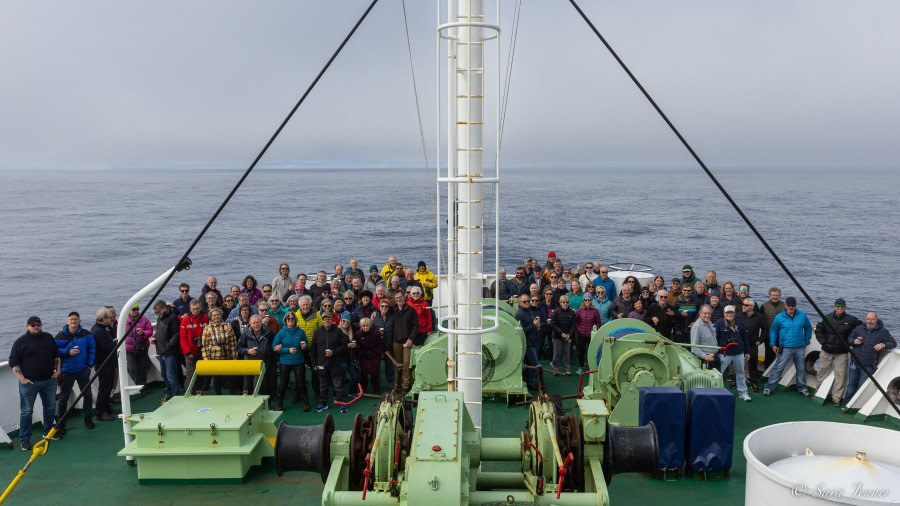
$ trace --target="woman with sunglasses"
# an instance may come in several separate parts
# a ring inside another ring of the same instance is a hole
[[[281,381],[278,391],[278,398],[276,410],[284,411],[283,405],[291,374],[293,374],[295,388],[292,399],[293,405],[302,402],[304,412],[308,412],[310,408],[308,394],[306,386],[305,367],[306,336],[304,331],[297,326],[297,317],[292,313],[288,313],[284,315],[284,326],[276,335],[273,342],[273,349],[279,356],[279,365],[281,376]]]
[[[576,312],[576,324],[577,338],[576,345],[577,349],[578,367],[576,374],[580,376],[584,371],[588,369],[587,360],[587,350],[591,337],[592,331],[602,326],[599,312],[593,305],[592,301],[593,297],[588,294],[585,294],[582,304]]]
[[[551,362],[551,373],[559,375],[570,375],[570,355],[573,340],[576,334],[576,312],[569,307],[569,299],[566,295],[562,295],[559,301],[560,307],[551,314],[553,358]]]
[[[386,298],[381,300],[377,303],[378,311],[371,318],[373,328],[379,332],[382,338],[384,347],[381,353],[382,361],[384,365],[386,381],[391,388],[396,387],[395,382],[396,372],[393,363],[387,355],[393,351],[393,311],[390,303]]]

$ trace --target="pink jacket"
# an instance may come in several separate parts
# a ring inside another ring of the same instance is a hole
[[[579,308],[576,313],[576,331],[580,336],[589,337],[594,326],[598,328],[602,325],[599,311],[593,307],[591,308]]]
[[[126,335],[126,353],[133,353],[134,347],[135,339],[139,339],[144,344],[146,349],[149,349],[150,345],[150,338],[153,334],[154,330],[151,323],[147,317],[143,316],[136,324],[133,331]],[[131,315],[129,314],[126,321],[126,330],[130,328],[133,320]],[[143,332],[143,336],[138,337],[136,332],[140,328]]]

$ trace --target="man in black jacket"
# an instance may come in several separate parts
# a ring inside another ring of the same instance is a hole
[[[401,381],[401,385],[404,394],[410,389],[411,375],[409,368],[411,351],[418,329],[418,317],[415,309],[407,305],[404,292],[398,292],[393,296],[397,307],[394,311],[393,344],[393,351],[394,359],[403,366]]]
[[[537,306],[538,301],[535,295],[534,303],[531,302],[531,296],[527,295],[519,295],[519,308],[515,317],[519,322],[525,334],[526,340],[526,350],[524,358],[525,365],[534,366],[539,364],[538,354],[543,341],[541,314]],[[525,370],[526,381],[528,389],[533,390],[538,390],[536,369],[529,368]]]
[[[740,320],[747,332],[749,344],[749,357],[746,369],[750,387],[755,392],[759,391],[759,382],[761,374],[758,364],[758,360],[759,346],[768,342],[769,333],[766,323],[765,316],[757,309],[756,304],[750,297],[742,299],[742,311],[737,313],[737,319]]]
[[[344,395],[342,385],[343,370],[341,366],[341,362],[349,341],[346,334],[332,324],[333,313],[328,311],[321,313],[322,326],[315,331],[311,346],[310,354],[312,370],[319,375],[319,401],[316,407],[316,413],[328,409],[328,397],[329,385],[334,389],[334,401],[343,400]],[[346,406],[340,407],[342,413],[348,411]]]
[[[180,321],[173,308],[164,300],[157,300],[154,306],[154,311],[158,318],[155,332],[151,339],[151,344],[155,344],[161,374],[166,387],[166,394],[163,401],[167,401],[180,393],[177,371],[178,363],[177,355],[180,351]]]
[[[96,402],[97,419],[103,421],[115,421],[110,405],[111,393],[115,383],[117,366],[115,358],[110,359],[101,370],[101,366],[108,356],[114,352],[116,344],[115,327],[115,318],[109,308],[105,306],[97,311],[94,324],[90,332],[94,336],[96,351],[94,369],[98,376],[98,388]]]
[[[846,312],[846,301],[842,298],[837,298],[834,303],[834,312],[825,316],[826,322],[820,322],[815,329],[815,335],[822,348],[819,361],[819,369],[816,374],[818,383],[821,385],[830,372],[834,369],[834,380],[830,393],[833,404],[839,407],[843,398],[847,384],[847,375],[849,363],[849,346],[846,340],[854,328],[861,324],[860,320]]]
[[[45,434],[52,428],[55,412],[57,379],[60,374],[60,360],[59,351],[53,338],[49,333],[43,332],[41,319],[35,315],[27,319],[26,332],[13,343],[9,358],[9,365],[19,381],[20,408],[20,428],[19,433],[22,451],[28,451],[32,449],[30,441],[34,400],[40,395],[42,402]]]

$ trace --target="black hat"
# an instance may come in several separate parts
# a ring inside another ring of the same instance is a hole
[[[685,264],[682,269],[682,271],[689,270],[693,272],[691,265],[687,264]]]
[[[42,323],[41,319],[37,316],[32,316],[28,318],[27,323],[28,325],[35,324],[42,324]]]
[[[68,314],[68,317],[72,317],[74,316],[80,318],[79,312],[73,311]]]
[[[364,290],[360,292],[359,296],[360,298],[365,297],[373,298],[373,295],[371,291],[369,290]]]
[[[846,303],[844,299],[842,298],[837,298],[834,303],[835,306],[842,305],[842,306],[846,306]]]
[[[418,263],[417,268],[426,267],[426,263],[425,262],[420,260]]]
[[[788,306],[794,306],[794,308],[797,304],[797,302],[795,298],[793,297],[787,297],[785,301],[785,305]]]

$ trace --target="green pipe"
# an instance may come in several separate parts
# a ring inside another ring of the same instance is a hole
[[[485,472],[479,471],[476,476],[476,489],[485,491],[498,489],[507,490],[527,490],[524,482],[524,478],[521,472]]]
[[[481,442],[481,461],[521,461],[521,444],[519,438],[483,438]]]
[[[476,491],[470,493],[469,504],[533,504],[561,505],[578,506],[604,506],[608,505],[603,496],[592,493],[585,493],[563,492],[558,500],[556,494],[548,492],[540,496],[533,495],[528,491]]]

